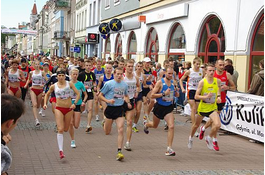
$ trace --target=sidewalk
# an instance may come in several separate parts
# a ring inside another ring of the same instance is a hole
[[[59,160],[59,153],[57,143],[56,134],[54,131],[55,122],[54,117],[51,111],[51,105],[45,112],[47,117],[39,117],[42,126],[40,130],[35,129],[31,106],[30,108],[27,103],[27,108],[26,113],[20,120],[17,127],[11,132],[12,140],[8,145],[13,153],[13,162],[11,168],[7,173],[17,175],[24,174],[51,175],[74,174],[78,175],[97,174],[194,174],[243,174],[247,175],[256,174],[264,174],[264,144],[250,143],[249,139],[235,135],[227,135],[221,130],[218,136],[220,151],[216,152],[208,149],[204,140],[194,139],[192,151],[187,148],[187,143],[191,125],[187,120],[189,118],[174,114],[176,118],[175,125],[175,135],[173,148],[176,152],[176,157],[168,157],[164,155],[166,150],[167,134],[163,129],[164,122],[161,122],[159,129],[150,129],[150,133],[147,136],[143,131],[142,119],[140,119],[138,128],[140,133],[133,133],[131,145],[132,151],[130,152],[123,150],[125,158],[123,162],[119,162],[115,160],[117,148],[117,131],[114,123],[111,135],[104,135],[103,129],[100,122],[96,122],[93,118],[92,125],[93,129],[91,133],[85,134],[86,119],[86,115],[82,114],[81,127],[75,133],[77,148],[74,149],[70,147],[70,137],[68,133],[64,133],[64,152],[66,156],[63,160]],[[99,115],[103,116],[101,110]],[[126,140],[126,133],[125,135],[124,144]],[[209,130],[205,132],[208,134]]]

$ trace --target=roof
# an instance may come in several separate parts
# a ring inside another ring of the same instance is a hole
[[[37,8],[36,3],[34,3],[32,11],[32,15],[37,15]]]

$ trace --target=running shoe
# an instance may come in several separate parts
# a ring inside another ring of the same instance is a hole
[[[133,150],[131,149],[130,144],[129,142],[126,142],[125,146],[124,144],[124,149],[128,151],[129,151]]]
[[[99,115],[96,115],[96,120],[98,123],[99,119]]]
[[[76,148],[75,140],[72,140],[71,142],[71,146],[72,148]]]
[[[195,137],[199,137],[200,133],[199,133],[196,131],[194,135]]]
[[[167,156],[175,156],[175,152],[172,148],[168,148],[166,153],[164,154]]]
[[[105,120],[103,119],[101,123],[101,124],[104,129]]]
[[[202,140],[204,136],[204,132],[206,132],[202,130],[203,126],[201,126],[200,129],[199,139]]]
[[[167,123],[164,127],[164,130],[167,131],[168,131],[168,127]]]
[[[219,151],[219,147],[217,141],[215,141],[214,143],[213,141],[213,146],[214,150]]]
[[[85,110],[81,113],[84,114],[88,113],[87,112],[87,110]]]
[[[148,115],[144,115],[143,118],[145,120],[149,120],[149,116]]]
[[[45,117],[46,116],[43,110],[42,111],[42,107],[40,111],[39,110],[39,115],[42,115],[40,116]]]
[[[135,127],[134,128],[133,126],[132,131],[136,133],[140,131]]]
[[[63,152],[64,151],[59,151],[60,159],[63,159],[65,156]]]
[[[40,126],[39,120],[37,119],[35,119],[35,126],[38,127]]]
[[[85,132],[88,133],[91,131],[92,131],[92,127],[90,126],[88,127],[87,127]]]
[[[145,119],[143,123],[144,127],[144,132],[147,134],[149,134],[149,131],[147,125],[146,127],[147,121]]]
[[[40,108],[39,113],[40,116],[42,113],[42,108]]]
[[[193,141],[194,140],[190,139],[188,141],[188,148],[191,149],[192,149]]]
[[[213,144],[212,140],[208,135],[205,139],[207,144],[207,146],[211,151],[213,148]]]
[[[120,160],[124,159],[124,155],[120,152],[118,152],[116,158],[117,161],[122,161]]]

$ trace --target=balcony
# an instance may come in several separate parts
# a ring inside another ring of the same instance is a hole
[[[59,10],[65,11],[69,11],[71,8],[71,1],[69,0],[55,0],[55,11],[61,11]]]
[[[70,32],[64,31],[56,31],[55,30],[53,39],[58,40],[70,40]]]

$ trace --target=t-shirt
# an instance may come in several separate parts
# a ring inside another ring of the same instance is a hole
[[[85,72],[81,72],[78,77],[78,81],[82,81],[85,86],[88,86],[87,91],[88,92],[93,92],[93,84],[96,80],[95,74],[92,72],[86,73],[88,72],[83,71]]]
[[[81,105],[82,103],[82,92],[86,91],[86,89],[83,83],[79,81],[78,81],[74,84],[76,88],[80,93],[80,98],[77,103],[77,105]],[[72,97],[72,105],[75,101],[76,97],[76,95],[72,89],[72,93],[71,91],[72,95],[71,99]]]
[[[114,79],[105,83],[103,87],[100,91],[104,94],[105,98],[109,100],[114,98],[115,102],[114,104],[109,104],[107,103],[108,106],[122,106],[124,102],[124,96],[127,95],[128,95],[128,86],[125,82],[121,81],[120,83],[116,82]]]

